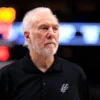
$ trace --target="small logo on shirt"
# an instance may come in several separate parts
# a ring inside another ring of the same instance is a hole
[[[60,90],[61,90],[62,94],[63,93],[67,92],[65,91],[68,90],[69,86],[69,84],[63,84]]]

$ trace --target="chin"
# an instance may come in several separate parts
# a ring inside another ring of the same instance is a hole
[[[44,55],[49,56],[54,56],[57,50],[55,49],[53,50],[44,50],[44,52],[42,52]]]

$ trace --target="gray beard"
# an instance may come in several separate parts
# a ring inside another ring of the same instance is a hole
[[[47,56],[51,56],[55,55],[58,49],[58,45],[52,52],[53,53],[49,52],[49,50],[44,50],[46,49],[41,50],[40,48],[35,46],[36,45],[32,45],[32,47],[37,53]]]

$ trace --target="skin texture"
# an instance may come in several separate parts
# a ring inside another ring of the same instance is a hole
[[[51,66],[54,61],[54,55],[56,52],[58,48],[59,32],[58,20],[49,12],[45,11],[37,13],[36,12],[35,17],[32,17],[32,19],[31,28],[27,31],[24,32],[24,36],[28,44],[29,49],[31,58],[33,62],[34,62],[38,69],[42,71],[43,72],[44,72]]]

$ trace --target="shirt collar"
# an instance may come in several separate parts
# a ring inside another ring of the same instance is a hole
[[[61,71],[61,67],[62,69],[61,64],[61,62],[60,64],[59,58],[57,54],[55,54],[54,58],[55,56],[55,60],[51,67],[53,69],[57,71]]]
[[[24,66],[23,66],[25,70],[26,71],[31,72],[35,71],[39,71],[36,67],[32,61],[30,56],[28,52],[23,59],[22,58],[23,62]],[[49,71],[55,70],[56,71],[61,71],[61,67],[62,69],[61,64],[59,60],[59,57],[56,55],[58,54],[54,55],[55,59],[55,61],[54,62],[48,70]]]

